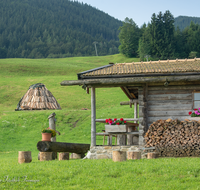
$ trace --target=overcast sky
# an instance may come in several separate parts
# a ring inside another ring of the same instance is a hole
[[[163,13],[167,10],[169,10],[174,17],[183,16],[187,16],[200,17],[200,0],[146,0],[94,0],[77,0],[80,2],[86,3],[104,12],[109,14],[109,15],[122,21],[127,17],[132,18],[135,23],[140,27],[145,23],[147,23],[151,21],[151,17],[154,12],[157,15],[160,11]]]

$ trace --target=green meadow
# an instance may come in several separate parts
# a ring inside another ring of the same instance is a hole
[[[90,104],[91,98],[81,86],[61,86],[60,83],[64,80],[77,80],[77,73],[109,64],[109,62],[117,63],[138,61],[138,58],[126,58],[121,55],[112,55],[110,56],[86,57],[77,57],[58,59],[0,59],[0,128],[1,132],[0,139],[0,189],[135,189],[200,189],[200,162],[199,158],[163,158],[152,160],[131,160],[119,163],[115,163],[111,160],[85,160],[53,161],[41,162],[37,160],[38,151],[36,147],[37,142],[41,140],[41,130],[49,125],[48,116],[55,111],[56,115],[56,128],[62,134],[56,138],[60,142],[83,143],[90,143],[91,113]],[[124,117],[128,118],[133,117],[133,109],[128,106],[120,106],[120,101],[129,101],[120,88],[100,88],[96,90],[96,98],[97,118],[102,119],[118,117]],[[22,111],[15,111],[19,101],[31,85],[37,83],[43,83],[54,96],[63,110]],[[18,151],[31,151],[33,161],[28,164],[18,164]],[[101,132],[104,127],[102,123],[97,123],[97,132]],[[102,145],[103,137],[97,136],[97,144]]]

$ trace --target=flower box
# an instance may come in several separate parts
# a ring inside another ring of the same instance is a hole
[[[105,125],[105,132],[109,132],[107,133],[112,132],[128,132],[128,128],[127,125]]]

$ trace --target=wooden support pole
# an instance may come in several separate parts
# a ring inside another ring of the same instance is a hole
[[[56,130],[55,119],[55,115],[57,115],[53,112],[50,116],[49,114],[48,120],[49,118],[49,128],[55,130]],[[56,137],[52,137],[51,140],[52,142],[56,142]]]
[[[133,135],[127,135],[127,145],[133,145]],[[129,126],[128,127],[128,132],[133,132],[134,130],[134,128]]]
[[[56,127],[55,120],[56,122],[55,115],[56,115],[54,111],[53,113],[49,115],[48,120],[49,118],[49,128],[55,130],[56,132]],[[52,154],[52,158],[53,160],[57,159],[57,152],[53,152]],[[56,142],[56,136],[51,138],[51,142]]]
[[[91,147],[96,146],[96,102],[95,93],[95,89],[93,86],[91,89]]]
[[[134,119],[137,119],[138,115],[137,117],[137,104],[139,103],[135,102],[134,105]],[[136,122],[137,121],[133,122],[136,123]]]
[[[123,134],[118,134],[117,137],[117,145],[123,146],[121,145],[126,145],[127,136]]]
[[[107,140],[107,145],[113,146],[112,145],[112,135],[108,135]]]

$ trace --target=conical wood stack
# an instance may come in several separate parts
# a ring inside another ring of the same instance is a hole
[[[46,88],[44,84],[40,83],[36,83],[38,84],[31,85],[26,93],[21,99],[18,104],[17,107],[16,111],[21,110],[37,110],[54,109],[61,109],[61,108],[57,101],[50,91]]]

